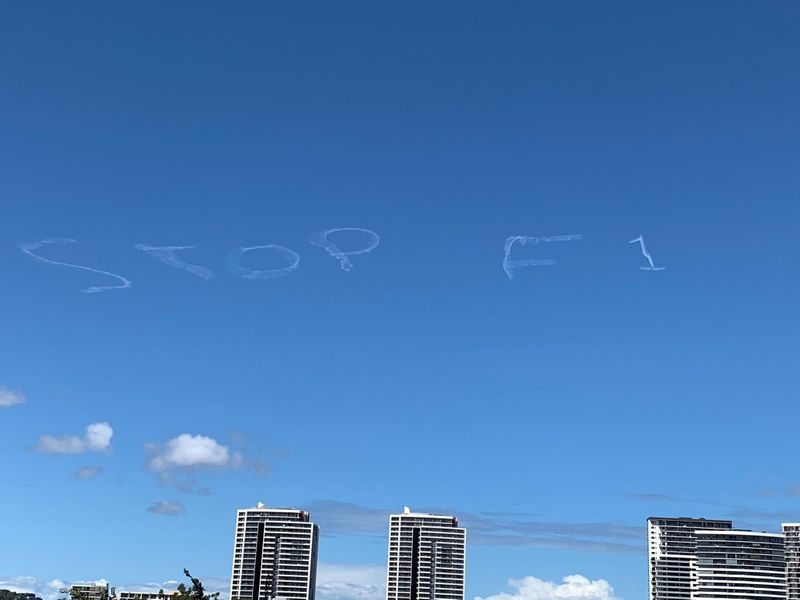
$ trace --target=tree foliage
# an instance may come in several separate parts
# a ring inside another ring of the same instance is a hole
[[[192,577],[188,569],[184,569],[184,574],[191,580],[191,588],[187,588],[185,584],[181,583],[178,585],[177,594],[172,597],[176,600],[218,600],[220,593],[206,594],[205,589],[202,583],[198,578]]]

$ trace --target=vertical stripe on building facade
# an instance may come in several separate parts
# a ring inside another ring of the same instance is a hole
[[[466,537],[466,530],[459,527],[456,517],[413,512],[406,508],[402,514],[390,515],[386,600],[464,600]]]

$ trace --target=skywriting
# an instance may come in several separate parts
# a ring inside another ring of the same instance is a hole
[[[796,473],[800,348],[800,201],[800,5],[797,0],[600,1],[596,0],[274,1],[8,0],[0,4],[0,520],[0,600],[800,600],[800,477]]]

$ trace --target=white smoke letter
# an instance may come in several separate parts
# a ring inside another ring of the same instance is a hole
[[[553,259],[526,259],[510,260],[512,248],[516,244],[524,246],[530,243],[534,244],[554,242],[564,242],[584,239],[582,234],[570,234],[568,235],[544,236],[510,236],[505,240],[504,250],[503,269],[510,280],[514,277],[514,268],[541,266],[551,266],[558,263]]]
[[[211,270],[199,265],[188,263],[178,258],[176,254],[179,251],[192,249],[196,246],[152,246],[144,244],[135,244],[135,248],[149,254],[161,262],[172,267],[186,271],[201,278],[208,280],[214,277],[214,273]]]
[[[278,245],[270,244],[250,247],[240,247],[233,250],[230,254],[228,258],[227,264],[230,271],[247,279],[263,279],[274,278],[288,275],[298,267],[300,262],[300,255],[296,252],[288,248]],[[288,266],[282,268],[267,270],[257,270],[249,269],[240,265],[240,261],[245,254],[255,250],[272,250],[287,260]]]
[[[73,268],[111,277],[120,281],[120,285],[112,286],[91,286],[80,291],[88,294],[97,293],[118,289],[126,289],[132,287],[132,282],[123,276],[103,270],[81,265],[68,263],[47,258],[34,253],[34,251],[44,246],[54,244],[63,244],[74,243],[75,239],[65,238],[49,238],[40,241],[27,243],[21,243],[19,246],[22,252],[35,259],[48,264]]]
[[[367,229],[351,227],[337,228],[312,233],[308,241],[313,245],[322,248],[339,261],[342,269],[348,272],[354,267],[348,256],[360,255],[368,253],[375,249],[380,243],[380,238],[376,232]],[[364,248],[347,252],[340,250],[338,246],[329,239],[329,235],[338,232],[359,232],[367,235],[370,239],[369,244]]]

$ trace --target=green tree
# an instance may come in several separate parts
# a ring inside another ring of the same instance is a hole
[[[188,569],[184,569],[184,573],[191,581],[191,589],[187,588],[183,583],[178,584],[177,595],[175,596],[175,600],[218,600],[220,593],[206,594],[205,589],[201,581],[197,578],[192,577]]]

